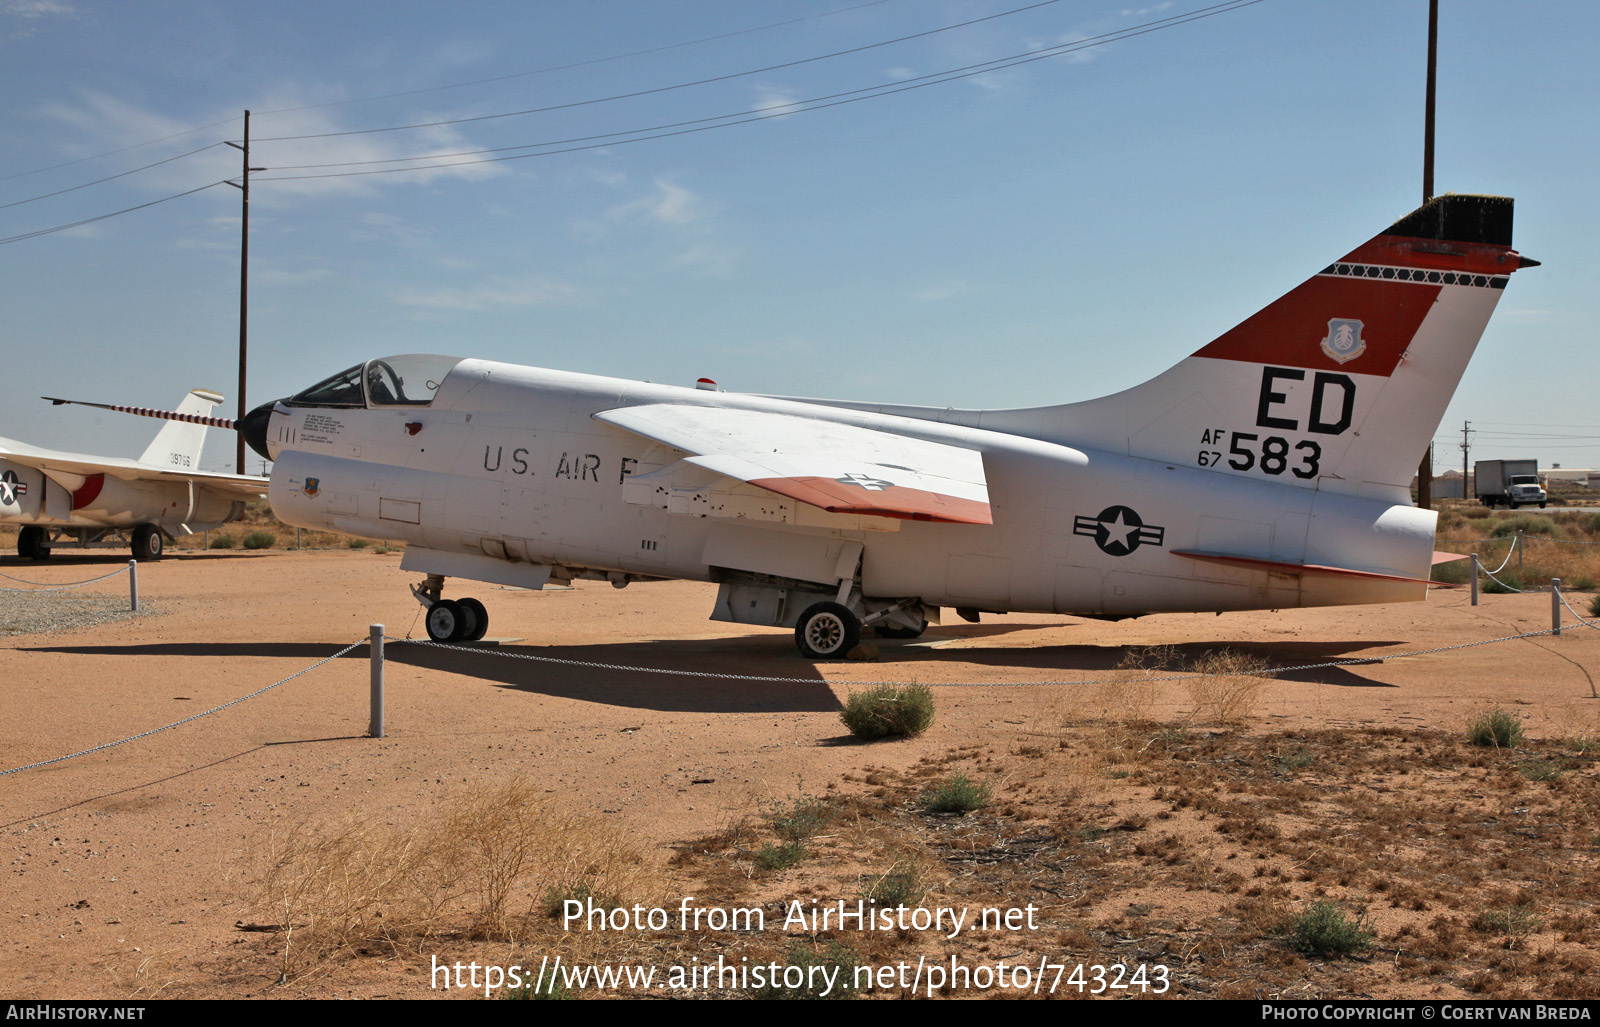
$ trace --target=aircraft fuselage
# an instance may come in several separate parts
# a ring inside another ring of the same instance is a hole
[[[411,568],[513,584],[534,584],[553,567],[558,580],[580,570],[619,580],[671,577],[723,582],[739,575],[835,587],[841,557],[858,551],[860,593],[869,597],[917,597],[930,606],[1119,616],[1174,610],[1236,610],[1422,599],[1430,563],[1435,515],[1388,501],[1279,485],[1209,470],[931,421],[755,396],[733,395],[466,359],[453,369],[429,406],[392,408],[279,406],[266,439],[277,455],[269,496],[276,514],[288,523],[408,544]],[[978,526],[831,512],[680,462],[688,454],[594,419],[598,411],[660,403],[764,411],[872,428],[979,452],[988,484],[994,523]],[[1377,572],[1365,578],[1278,572],[1266,564],[1339,566],[1351,551]],[[1250,568],[1175,553],[1259,552],[1263,566]]]

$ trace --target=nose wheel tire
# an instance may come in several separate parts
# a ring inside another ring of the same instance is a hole
[[[800,653],[808,659],[828,660],[844,658],[859,642],[861,626],[857,617],[848,608],[836,603],[824,602],[815,604],[804,611],[797,622],[795,636]]]

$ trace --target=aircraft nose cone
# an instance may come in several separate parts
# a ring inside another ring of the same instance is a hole
[[[270,418],[277,401],[275,400],[256,407],[247,414],[241,423],[239,430],[250,448],[264,458],[273,459],[268,449],[266,439]]]

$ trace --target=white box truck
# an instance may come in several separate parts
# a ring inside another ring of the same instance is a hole
[[[1536,505],[1543,509],[1547,503],[1547,493],[1541,485],[1537,473],[1537,461],[1533,459],[1519,460],[1493,460],[1477,461],[1474,466],[1474,488],[1476,497],[1485,505],[1492,508],[1498,505],[1515,509],[1525,505]]]

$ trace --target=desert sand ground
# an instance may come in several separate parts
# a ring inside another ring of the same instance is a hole
[[[451,584],[487,603],[498,647],[468,653],[389,644],[386,738],[369,739],[366,647],[256,697],[178,728],[1,779],[0,997],[441,997],[429,961],[538,959],[549,925],[500,941],[460,929],[420,941],[361,944],[291,962],[259,887],[271,840],[297,826],[360,823],[403,830],[443,816],[469,793],[516,779],[587,822],[616,826],[656,871],[652,901],[674,911],[688,893],[750,904],[843,897],[910,851],[926,890],[920,905],[1035,905],[1047,926],[971,945],[912,932],[858,940],[864,960],[880,964],[929,951],[976,962],[1001,958],[1164,963],[1179,995],[1365,995],[1431,997],[1600,993],[1594,965],[1597,833],[1594,752],[1578,740],[1600,736],[1600,635],[1588,628],[1405,659],[1252,679],[1243,724],[1210,724],[1184,682],[1128,685],[1127,652],[1174,645],[1180,658],[1227,647],[1279,667],[1431,649],[1548,628],[1550,596],[1488,596],[1474,608],[1463,590],[1436,590],[1425,604],[1235,615],[1159,615],[1114,624],[1022,614],[935,627],[916,643],[879,641],[876,661],[811,665],[796,656],[789,632],[710,623],[712,585],[671,583],[532,592]],[[385,625],[390,639],[426,638],[397,555],[366,551],[186,552],[138,569],[144,614],[91,628],[5,636],[0,771],[83,750],[177,721],[289,677]],[[938,702],[934,727],[914,739],[857,744],[840,725],[840,703],[863,681],[927,683]],[[1320,895],[1367,911],[1377,953],[1339,961],[1296,954],[1271,921]],[[836,805],[838,818],[799,868],[764,872],[750,860],[762,829],[810,795]],[[957,821],[917,814],[918,782],[955,767],[993,784],[994,806]],[[1556,775],[1543,781],[1513,772],[1532,756],[1467,746],[1467,720],[1494,706],[1516,714]],[[727,937],[632,933],[621,948],[568,949],[683,961],[726,949]],[[117,568],[125,556],[0,561],[0,572],[33,581],[66,583]],[[784,684],[635,673],[507,659],[496,650],[613,664],[784,677]],[[1501,932],[1481,922],[1483,909],[1529,910]],[[1384,808],[1428,795],[1432,804],[1391,817]],[[519,884],[519,914],[539,895],[538,881]],[[124,597],[125,576],[88,591]],[[781,957],[790,935],[756,940]],[[1346,766],[1346,753],[1386,760]]]

